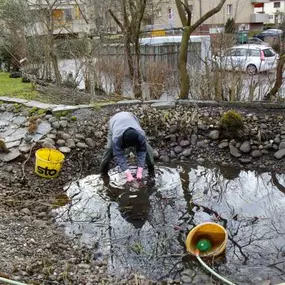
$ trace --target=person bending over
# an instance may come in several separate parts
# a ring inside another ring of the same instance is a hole
[[[142,179],[142,173],[146,163],[148,167],[149,175],[154,175],[154,165],[153,150],[149,144],[148,144],[144,130],[142,129],[138,120],[136,116],[130,112],[119,112],[112,117],[109,121],[109,129],[108,133],[106,151],[105,149],[100,167],[100,171],[102,175],[108,174],[109,164],[115,156],[117,164],[121,169],[126,174],[127,182],[130,182],[134,180],[134,178],[130,172],[125,154],[125,149],[130,147],[134,147],[136,151],[137,164],[137,168],[136,179]]]

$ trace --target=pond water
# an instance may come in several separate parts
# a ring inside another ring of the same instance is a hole
[[[110,170],[110,181],[103,181],[99,175],[91,175],[68,186],[67,193],[72,199],[71,203],[58,209],[58,222],[63,223],[67,234],[81,239],[81,241],[94,248],[94,259],[101,255],[108,257],[109,272],[118,276],[134,272],[155,280],[180,279],[182,272],[186,269],[200,268],[198,262],[187,255],[184,244],[189,230],[200,223],[210,221],[219,223],[227,229],[229,236],[225,257],[210,261],[211,267],[224,276],[237,284],[256,284],[249,280],[270,280],[275,284],[285,280],[285,175],[281,174],[246,171],[228,167],[188,165],[157,166],[155,179],[145,179],[143,182],[125,186],[124,176],[115,169]]]

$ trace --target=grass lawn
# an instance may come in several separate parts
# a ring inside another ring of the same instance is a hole
[[[32,83],[22,83],[22,78],[9,78],[9,73],[0,72],[0,96],[12,97],[30,100],[37,100],[41,99],[41,98],[40,94],[36,91],[35,91]]]

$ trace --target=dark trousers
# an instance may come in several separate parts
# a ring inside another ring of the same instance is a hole
[[[107,174],[109,169],[109,163],[112,161],[113,157],[112,138],[112,136],[109,132],[108,134],[107,143],[102,159],[100,166],[100,173],[105,174]],[[149,171],[152,172],[154,171],[154,161],[153,150],[151,146],[147,143],[146,144],[147,151],[146,154],[146,163]]]

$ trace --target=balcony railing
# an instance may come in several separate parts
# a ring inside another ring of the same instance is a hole
[[[251,3],[255,4],[260,3],[268,3],[271,1],[269,0],[251,0]]]
[[[250,17],[250,22],[253,23],[262,23],[269,22],[269,16],[268,14],[260,13],[253,13],[255,14],[251,14]]]

